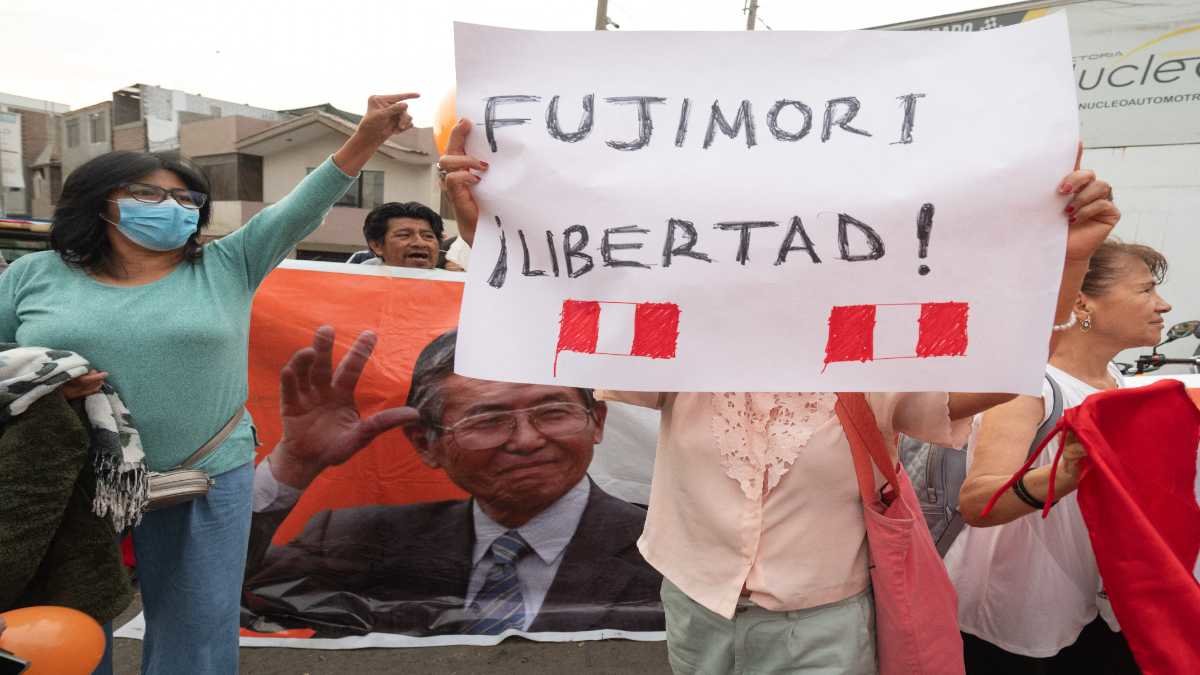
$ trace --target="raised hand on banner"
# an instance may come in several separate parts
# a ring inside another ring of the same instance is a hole
[[[282,438],[270,455],[270,466],[276,480],[302,490],[325,468],[343,463],[387,430],[416,423],[420,416],[415,409],[404,407],[387,409],[364,419],[360,415],[354,400],[355,389],[377,341],[375,334],[367,331],[360,334],[334,372],[332,365],[332,351],[335,334],[333,327],[321,326],[315,333],[312,346],[296,352],[281,372],[281,400]]]
[[[472,127],[471,121],[462,118],[454,127],[447,143],[446,154],[439,159],[438,166],[439,174],[442,178],[444,188],[450,198],[454,208],[460,236],[469,246],[473,245],[476,228],[479,216],[479,209],[471,189],[480,182],[481,176],[471,171],[486,171],[489,167],[488,163],[466,154],[465,144]]]

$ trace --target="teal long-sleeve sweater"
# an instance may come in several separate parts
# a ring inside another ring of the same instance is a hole
[[[30,254],[14,262],[0,278],[0,341],[75,351],[90,360],[93,368],[109,372],[109,381],[122,396],[141,435],[149,469],[159,471],[174,468],[214,435],[246,400],[250,310],[254,292],[268,274],[300,240],[312,232],[353,181],[328,159],[285,197],[262,211],[237,231],[205,247],[201,259],[183,263],[162,279],[133,288],[103,284],[82,270],[68,265],[53,251]],[[248,415],[229,438],[198,466],[214,476],[251,461],[255,444]]]

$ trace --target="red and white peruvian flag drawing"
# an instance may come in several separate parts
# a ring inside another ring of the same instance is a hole
[[[826,350],[825,365],[838,362],[860,362],[893,359],[965,356],[968,345],[968,325],[969,305],[962,302],[939,302],[866,305],[836,306],[831,309]]]
[[[581,353],[641,357],[659,359],[675,359],[679,330],[680,311],[677,305],[670,303],[587,301],[567,299],[563,303],[553,372],[557,375],[557,355],[565,351]]]

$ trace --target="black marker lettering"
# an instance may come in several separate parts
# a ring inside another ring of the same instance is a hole
[[[883,257],[885,250],[883,241],[874,229],[858,220],[844,213],[839,213],[838,236],[841,259],[848,261],[860,261],[875,260]],[[871,249],[869,253],[852,255],[849,251],[848,226],[854,226],[864,235]]]
[[[719,100],[714,100],[711,110],[709,122],[703,146],[707,150],[712,144],[718,126],[722,133],[730,138],[736,138],[740,130],[745,126],[746,145],[748,149],[756,144],[754,125],[750,101],[742,100],[732,126],[728,123],[721,110]]]
[[[768,128],[776,139],[783,141],[797,141],[805,137],[811,129],[812,123],[812,112],[810,108],[800,101],[783,99],[776,101],[769,111],[766,120]],[[794,107],[803,115],[804,121],[799,131],[789,132],[782,129],[778,126],[778,118],[782,109],[789,106]]]
[[[545,270],[530,269],[530,256],[524,231],[519,229],[518,234],[522,249],[523,255],[523,261],[522,272],[523,276],[546,276]]]
[[[857,114],[860,108],[860,101],[854,97],[845,97],[828,100],[826,108],[821,138],[822,142],[828,141],[834,124],[846,131],[865,136],[872,136],[869,132],[849,126],[851,122]],[[845,110],[835,119],[834,111],[837,106],[844,106]]]
[[[485,108],[485,128],[487,141],[492,152],[497,152],[498,147],[495,138],[494,129],[502,127],[521,125],[527,123],[531,118],[506,118],[496,119],[495,114],[497,105],[501,103],[512,103],[539,102],[541,97],[521,95],[489,96]]]
[[[713,228],[721,230],[740,230],[739,246],[735,260],[744,266],[748,260],[748,252],[750,241],[750,233],[752,229],[771,227],[777,227],[779,223],[767,221],[744,221],[740,222],[729,222],[717,223]]]
[[[688,128],[690,109],[690,99],[684,98],[681,106],[679,122],[675,139],[675,147],[683,147]]]
[[[611,256],[613,250],[637,250],[643,247],[643,243],[612,243],[610,239],[612,235],[625,234],[649,234],[649,229],[640,228],[634,225],[608,228],[604,231],[601,243],[601,254],[604,267],[632,267],[649,269],[650,266],[636,261],[615,259]]]
[[[782,243],[775,265],[780,265],[786,262],[789,252],[802,250],[808,253],[813,263],[822,263],[814,249],[813,243],[806,231],[799,216],[794,216],[791,221],[790,227]],[[794,239],[798,235],[801,239],[804,246],[793,246]]]
[[[670,267],[672,263],[672,258],[678,256],[684,256],[711,263],[711,258],[706,254],[693,250],[698,240],[698,234],[694,224],[688,221],[671,218],[668,224],[668,230],[663,251],[663,267]],[[686,238],[685,243],[675,246],[675,233],[677,228],[683,231]]]
[[[552,137],[558,140],[570,143],[575,143],[587,137],[592,130],[594,118],[594,95],[588,94],[582,99],[583,115],[578,130],[570,133],[565,133],[561,130],[558,113],[558,104],[560,97],[556,95],[552,98],[547,110],[546,116],[547,130]]]
[[[903,96],[897,97],[901,102],[904,109],[900,140],[891,144],[908,144],[912,143],[912,131],[914,126],[916,102],[918,98],[924,98],[926,95],[922,93],[913,93]]]
[[[572,225],[564,230],[563,241],[564,259],[569,278],[576,278],[592,270],[594,266],[592,255],[582,252],[589,241],[588,230],[582,225]],[[577,258],[584,260],[583,266],[576,270],[572,261]],[[572,244],[571,239],[573,234],[579,235],[579,243]]]
[[[653,123],[650,111],[650,104],[657,103],[664,103],[666,99],[658,97],[615,97],[605,99],[606,102],[616,104],[637,104],[638,112],[638,136],[636,140],[631,142],[607,141],[607,145],[615,149],[625,151],[634,151],[646,146],[650,141],[653,130]]]
[[[505,234],[502,228],[502,224],[499,216],[494,216],[495,220],[498,227],[500,227],[501,243],[500,252],[497,261],[488,281],[489,285],[498,289],[504,285],[506,279],[507,269],[507,250]]]
[[[553,233],[547,229],[546,234],[546,238],[551,262],[553,277],[560,277],[560,272],[558,258]]]

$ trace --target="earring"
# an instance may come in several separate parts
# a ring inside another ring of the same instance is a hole
[[[1091,328],[1092,323],[1090,315],[1083,318],[1080,322],[1080,328],[1082,332],[1089,332]]]

